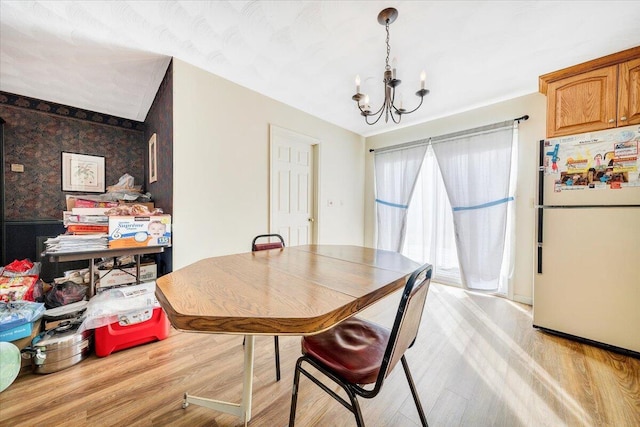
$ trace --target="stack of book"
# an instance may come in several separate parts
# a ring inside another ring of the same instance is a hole
[[[85,234],[108,233],[108,216],[100,214],[74,214],[74,213],[64,211],[64,225],[66,228],[68,234]]]
[[[105,213],[111,208],[119,206],[118,202],[104,201],[98,201],[82,199],[76,199],[71,211],[64,211],[63,214],[64,225],[67,229],[67,234],[79,235],[108,233],[109,222],[108,217]]]
[[[80,251],[103,250],[108,248],[109,219],[105,211],[118,206],[119,202],[95,200],[73,196],[67,196],[67,210],[63,211],[63,223],[67,231],[63,234],[45,241],[47,253],[60,252],[75,252]]]

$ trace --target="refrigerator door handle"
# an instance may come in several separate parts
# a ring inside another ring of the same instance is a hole
[[[542,275],[542,260],[543,238],[543,209],[538,207],[538,216],[537,251],[537,273]]]
[[[537,273],[542,275],[542,255],[543,233],[543,217],[544,195],[544,174],[546,169],[544,165],[544,153],[545,141],[540,139],[539,144],[539,160],[538,183],[538,213],[537,236]]]

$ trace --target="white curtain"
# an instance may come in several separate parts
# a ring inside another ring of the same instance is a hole
[[[375,176],[377,227],[377,248],[399,252],[402,250],[406,229],[407,211],[427,146],[425,143],[407,148],[380,152],[376,152],[374,160]]]
[[[407,217],[407,232],[402,254],[419,262],[429,262],[433,267],[433,280],[442,283],[460,286],[461,282],[460,272],[456,246],[452,212],[440,171],[434,153],[433,149],[430,145],[427,150],[410,205]]]
[[[469,289],[488,291],[499,291],[501,274],[505,252],[505,240],[507,229],[508,206],[513,200],[510,186],[513,137],[513,122],[508,126],[502,125],[494,129],[484,129],[473,134],[451,135],[433,140],[433,147],[442,175],[452,209],[457,249],[463,283]]]

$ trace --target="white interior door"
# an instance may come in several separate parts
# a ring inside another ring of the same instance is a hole
[[[307,136],[272,125],[270,129],[271,150],[270,173],[270,232],[282,235],[287,246],[294,246],[308,244],[313,242],[314,219],[314,201],[315,197],[313,147],[318,141]]]

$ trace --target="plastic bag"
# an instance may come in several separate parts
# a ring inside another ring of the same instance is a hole
[[[5,266],[2,270],[2,275],[7,277],[24,276],[39,276],[41,268],[41,262],[36,262],[34,263],[27,259],[20,260],[22,261],[15,260],[11,263]]]
[[[87,292],[87,286],[69,281],[58,284],[55,284],[46,294],[44,299],[46,308],[53,308],[80,301],[84,299]]]
[[[144,309],[158,307],[160,306],[155,297],[155,282],[149,282],[141,284],[129,286],[121,288],[116,288],[108,289],[99,294],[94,296],[89,302],[86,310],[84,314],[84,320],[79,330],[81,332],[87,329],[93,329],[119,321],[120,317],[125,316],[129,316]]]
[[[6,301],[4,302],[24,300],[29,301],[34,301],[33,293],[35,284],[38,280],[38,276],[0,276],[0,301]]]

